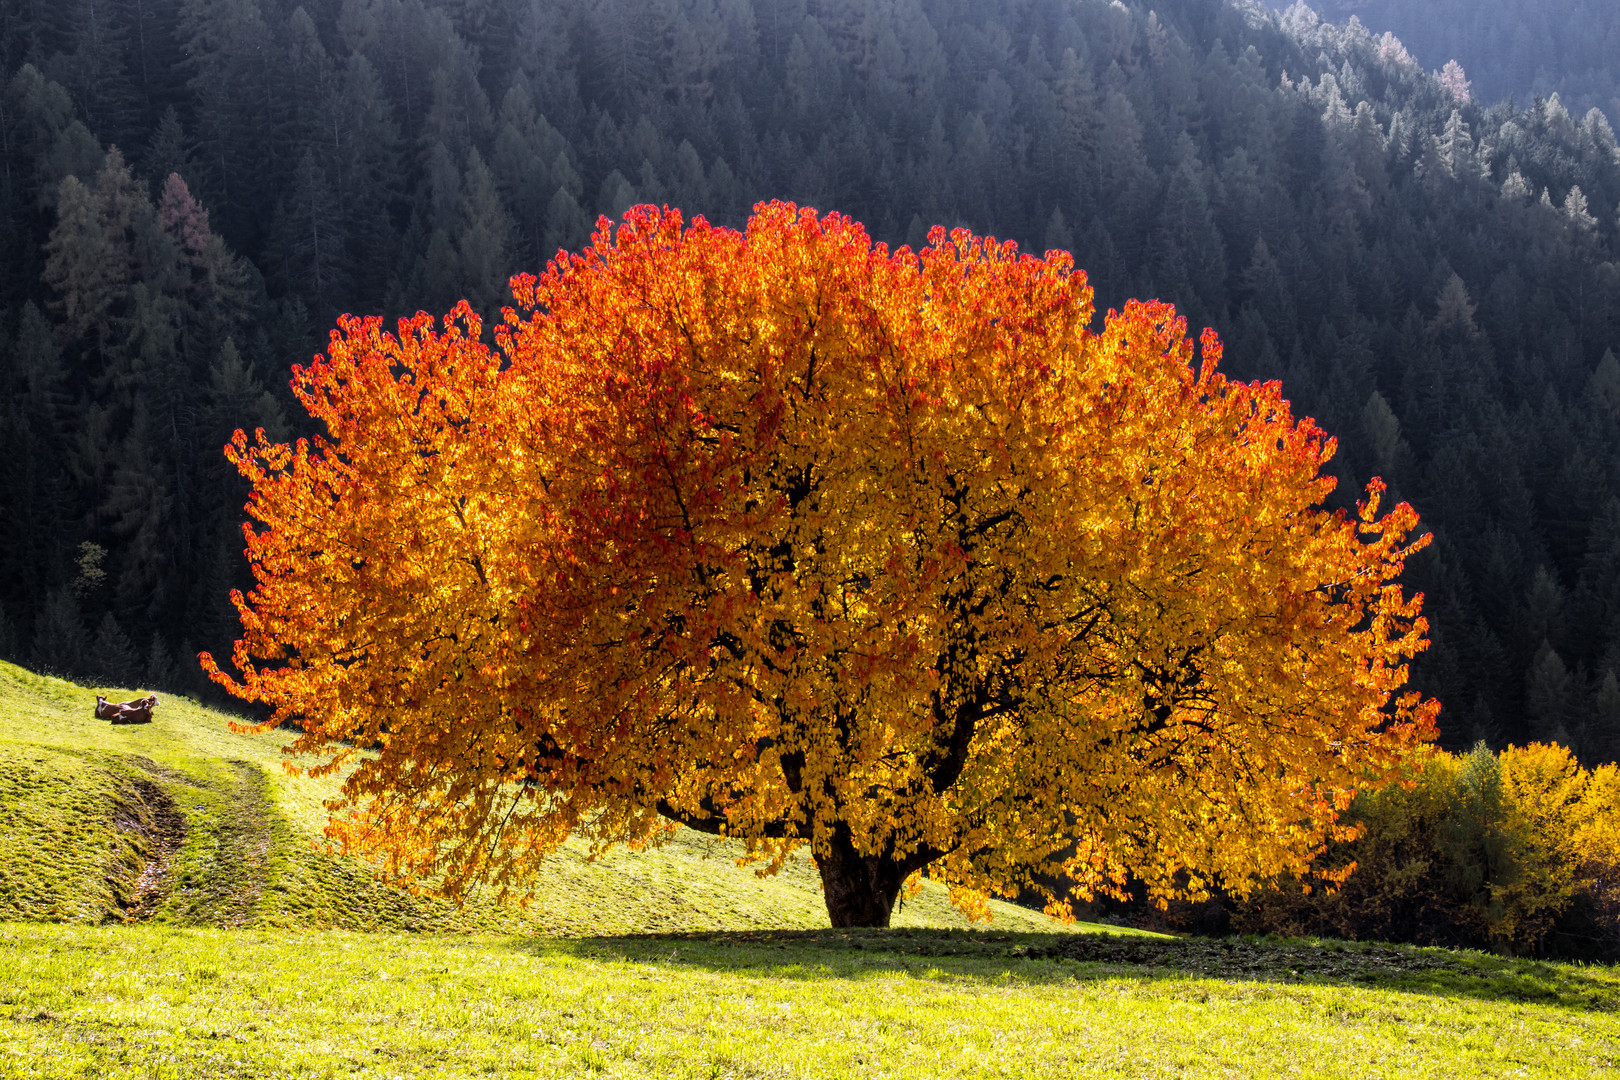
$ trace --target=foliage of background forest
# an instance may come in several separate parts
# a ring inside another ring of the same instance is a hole
[[[0,10],[0,451],[7,538],[0,550],[0,656],[109,682],[197,689],[193,652],[234,636],[226,592],[241,579],[241,488],[218,449],[238,425],[289,434],[286,369],[319,349],[336,313],[442,311],[463,294],[488,313],[504,299],[506,277],[584,241],[594,218],[646,200],[739,225],[756,199],[778,196],[856,216],[881,240],[917,243],[935,222],[1076,252],[1105,309],[1129,296],[1161,296],[1228,339],[1227,369],[1242,377],[1280,378],[1296,407],[1342,437],[1336,468],[1345,499],[1376,473],[1417,506],[1437,539],[1407,573],[1426,594],[1435,644],[1414,671],[1418,687],[1441,698],[1448,746],[1559,739],[1592,763],[1620,753],[1620,363],[1609,349],[1620,336],[1620,149],[1602,112],[1573,113],[1556,97],[1496,105],[1434,76],[1381,28],[1334,28],[1300,7],[1279,15],[1222,0],[1155,0],[1153,8],[1092,0],[363,0],[21,0]]]
[[[1420,62],[1435,69],[1454,57],[1474,76],[1474,95],[1492,103],[1515,95],[1521,102],[1558,92],[1567,108],[1580,114],[1595,106],[1613,117],[1620,106],[1620,75],[1613,63],[1620,50],[1620,8],[1606,0],[1489,0],[1319,0],[1312,6],[1327,20],[1343,23],[1356,16],[1363,24],[1396,34]],[[1285,9],[1291,0],[1271,0],[1272,6]]]

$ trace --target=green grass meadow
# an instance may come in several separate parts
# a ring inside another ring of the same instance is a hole
[[[1026,909],[997,903],[991,924],[969,925],[932,884],[905,906],[889,931],[828,931],[816,874],[803,860],[771,879],[735,864],[736,849],[684,832],[659,849],[589,862],[578,849],[561,852],[542,873],[536,902],[520,911],[477,896],[464,907],[379,886],[364,867],[322,851],[317,841],[328,786],[281,770],[278,736],[235,736],[221,714],[166,696],[152,725],[116,728],[92,718],[93,690],[0,664],[0,1077],[1047,1077],[1232,1076],[1391,1077],[1620,1076],[1620,974],[1608,967],[1533,962],[1466,952],[1320,941],[1172,939],[1107,926],[1062,926]]]

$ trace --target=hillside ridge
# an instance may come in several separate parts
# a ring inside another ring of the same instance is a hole
[[[229,733],[227,716],[182,697],[164,696],[151,725],[115,727],[90,716],[97,690],[0,662],[0,919],[81,923],[157,922],[185,926],[565,934],[810,929],[826,925],[816,872],[802,856],[773,879],[736,864],[739,848],[682,830],[662,847],[640,853],[617,851],[594,863],[574,844],[546,863],[529,906],[503,905],[478,892],[461,908],[431,894],[414,895],[379,883],[362,863],[327,852],[321,843],[322,800],[336,794],[333,783],[288,775],[280,766],[280,738]],[[969,922],[947,902],[943,888],[929,884],[896,915],[896,927],[967,927]],[[1061,924],[1028,909],[997,902],[993,927],[1000,931],[1065,932]]]

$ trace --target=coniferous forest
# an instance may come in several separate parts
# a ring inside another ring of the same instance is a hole
[[[1433,70],[1455,58],[1473,75],[1473,93],[1492,102],[1515,96],[1521,100],[1559,93],[1567,107],[1583,112],[1594,105],[1612,116],[1620,99],[1620,79],[1613,62],[1620,49],[1620,7],[1606,0],[1426,0],[1321,0],[1313,6],[1323,17],[1339,23],[1357,17],[1364,25],[1394,32],[1420,61]],[[1273,7],[1287,8],[1288,0],[1273,0]]]
[[[919,245],[936,222],[1075,253],[1105,309],[1131,297],[1162,297],[1227,340],[1226,367],[1243,378],[1280,379],[1294,406],[1339,436],[1338,498],[1348,504],[1374,474],[1417,507],[1436,540],[1407,573],[1426,598],[1433,645],[1414,671],[1418,687],[1441,698],[1447,746],[1558,739],[1592,763],[1620,755],[1620,162],[1620,146],[1602,110],[1574,111],[1557,95],[1496,100],[1455,68],[1436,76],[1376,21],[1327,24],[1301,5],[1279,13],[1249,0],[783,0],[17,0],[0,8],[0,417],[1,655],[63,674],[202,693],[196,651],[227,652],[236,622],[226,596],[245,576],[239,531],[245,487],[219,452],[235,427],[301,433],[287,370],[320,349],[337,314],[444,312],[463,295],[486,314],[501,306],[509,276],[587,242],[595,219],[647,201],[739,226],[756,200],[779,197],[855,216],[881,241]]]

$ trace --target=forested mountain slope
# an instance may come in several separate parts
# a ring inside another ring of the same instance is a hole
[[[492,312],[509,275],[586,241],[593,217],[651,200],[738,225],[755,199],[779,196],[854,215],[884,241],[917,243],[936,221],[1076,253],[1105,307],[1131,296],[1161,296],[1228,339],[1227,366],[1243,377],[1280,378],[1297,407],[1340,435],[1341,499],[1380,473],[1419,508],[1438,539],[1409,574],[1427,593],[1434,640],[1416,680],[1443,700],[1446,741],[1568,739],[1593,761],[1620,751],[1620,367],[1610,348],[1620,339],[1620,150],[1603,114],[1572,115],[1555,99],[1518,108],[1461,100],[1390,38],[1218,0],[1154,0],[1153,8],[1089,0],[268,0],[24,0],[0,8],[0,383],[4,384],[0,652],[43,667],[121,682],[192,683],[190,653],[233,636],[226,590],[240,579],[240,486],[217,449],[236,425],[296,431],[285,369],[316,351],[336,313],[443,311],[462,294]]]
[[[1474,95],[1488,104],[1515,95],[1521,100],[1558,93],[1567,106],[1581,110],[1596,106],[1613,115],[1620,99],[1620,72],[1615,63],[1620,54],[1620,6],[1608,0],[1315,0],[1309,5],[1329,21],[1346,22],[1354,16],[1372,31],[1395,33],[1424,65],[1437,70],[1450,59],[1461,61],[1472,81]],[[1286,9],[1293,0],[1273,1],[1273,6]]]

